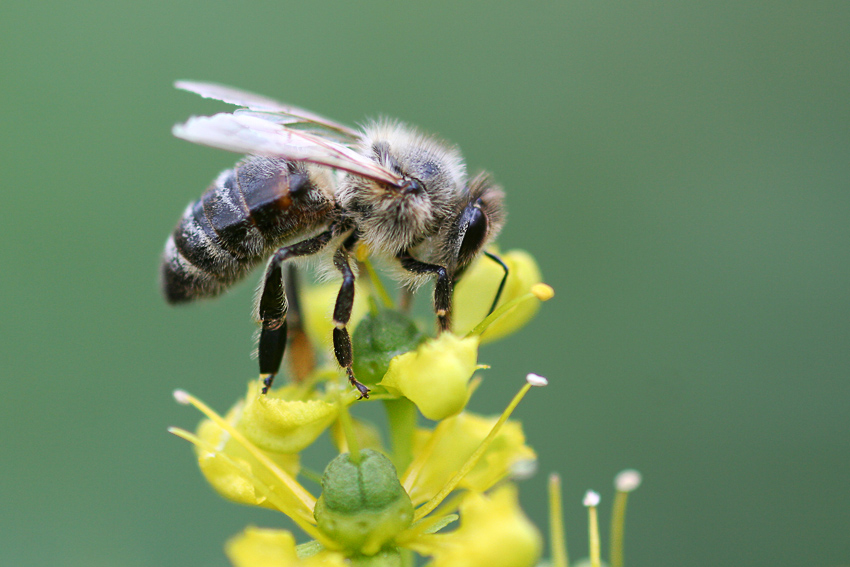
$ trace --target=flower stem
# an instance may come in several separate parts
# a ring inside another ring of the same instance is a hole
[[[361,461],[359,445],[351,416],[348,410],[348,406],[343,399],[341,393],[337,396],[337,403],[339,407],[339,418],[349,451],[351,461],[358,465]]]
[[[382,302],[385,308],[391,309],[394,308],[394,303],[382,282],[374,267],[369,259],[365,258],[362,263],[366,270],[368,275],[368,281],[370,282],[374,292]]]
[[[413,444],[416,422],[416,406],[409,400],[405,398],[383,400],[388,418],[393,451],[393,463],[398,471],[405,471],[413,459]]]

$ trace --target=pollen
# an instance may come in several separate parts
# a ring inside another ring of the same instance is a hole
[[[542,283],[538,283],[531,287],[531,291],[538,299],[542,301],[546,301],[552,298],[555,294],[554,289],[550,286],[546,284]]]

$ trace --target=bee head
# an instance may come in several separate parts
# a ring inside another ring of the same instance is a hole
[[[469,264],[486,245],[494,240],[500,231],[505,221],[505,211],[503,203],[504,195],[500,187],[494,184],[487,173],[482,172],[473,179],[469,186],[468,199],[455,218],[442,233],[445,250],[451,251],[451,256],[444,261],[458,277]]]

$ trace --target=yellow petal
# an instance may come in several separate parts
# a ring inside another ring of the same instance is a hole
[[[486,257],[482,256],[469,268],[455,287],[453,305],[453,327],[455,332],[462,336],[471,330],[487,316],[505,271],[497,263]],[[500,256],[509,269],[509,275],[498,305],[501,305],[528,292],[533,285],[543,280],[535,259],[523,250],[512,250]],[[482,335],[482,343],[494,341],[510,334],[522,327],[536,314],[540,306],[538,301],[529,301],[521,304],[492,324]]]
[[[439,423],[435,430],[418,429],[414,441],[414,455],[420,455],[424,450],[429,452],[424,464],[415,463],[404,477],[403,482],[416,506],[425,502],[438,493],[449,479],[458,471],[486,437],[497,421],[498,417],[488,418],[465,412]],[[520,464],[535,461],[536,453],[526,445],[521,423],[509,420],[504,425],[478,463],[457,487],[484,492],[506,477]]]
[[[385,387],[390,393],[402,395],[414,402],[425,417],[434,420],[441,420],[458,413],[464,408],[468,399],[468,383],[476,368],[479,337],[461,338],[445,331],[438,338],[427,341],[413,351],[397,356],[391,360],[388,371],[379,385]]]
[[[311,444],[336,418],[339,410],[337,405],[320,399],[304,400],[286,400],[288,392],[295,391],[297,387],[286,387],[267,395],[258,395],[258,382],[251,382],[246,403],[237,427],[246,437],[263,450],[279,453],[297,453]]]
[[[540,556],[542,540],[538,531],[523,513],[519,506],[516,487],[512,485],[505,485],[489,495],[470,493],[460,507],[460,527],[454,532],[421,537],[418,543],[410,545],[416,550],[434,557],[427,567],[530,567],[535,565]]]
[[[209,420],[203,420],[199,425],[197,432],[198,437],[207,447],[195,447],[202,473],[210,484],[221,496],[238,503],[276,508],[265,499],[266,487],[274,485],[277,481],[267,469],[241,445],[235,441],[217,425]],[[293,477],[297,475],[299,468],[299,459],[297,454],[276,454],[268,453],[268,457]],[[231,423],[236,422],[241,409],[239,404],[224,417]]]
[[[226,553],[234,567],[342,567],[346,565],[344,559],[340,554],[326,551],[322,551],[310,557],[299,559],[293,535],[289,531],[248,527],[245,531],[229,540],[226,546]]]

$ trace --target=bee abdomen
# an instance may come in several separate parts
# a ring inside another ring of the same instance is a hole
[[[315,185],[303,165],[276,159],[252,157],[223,172],[199,200],[189,206],[166,244],[162,267],[162,286],[167,300],[172,303],[190,301],[197,298],[214,296],[243,277],[273,249],[283,241],[310,230],[327,214],[334,204]]]

